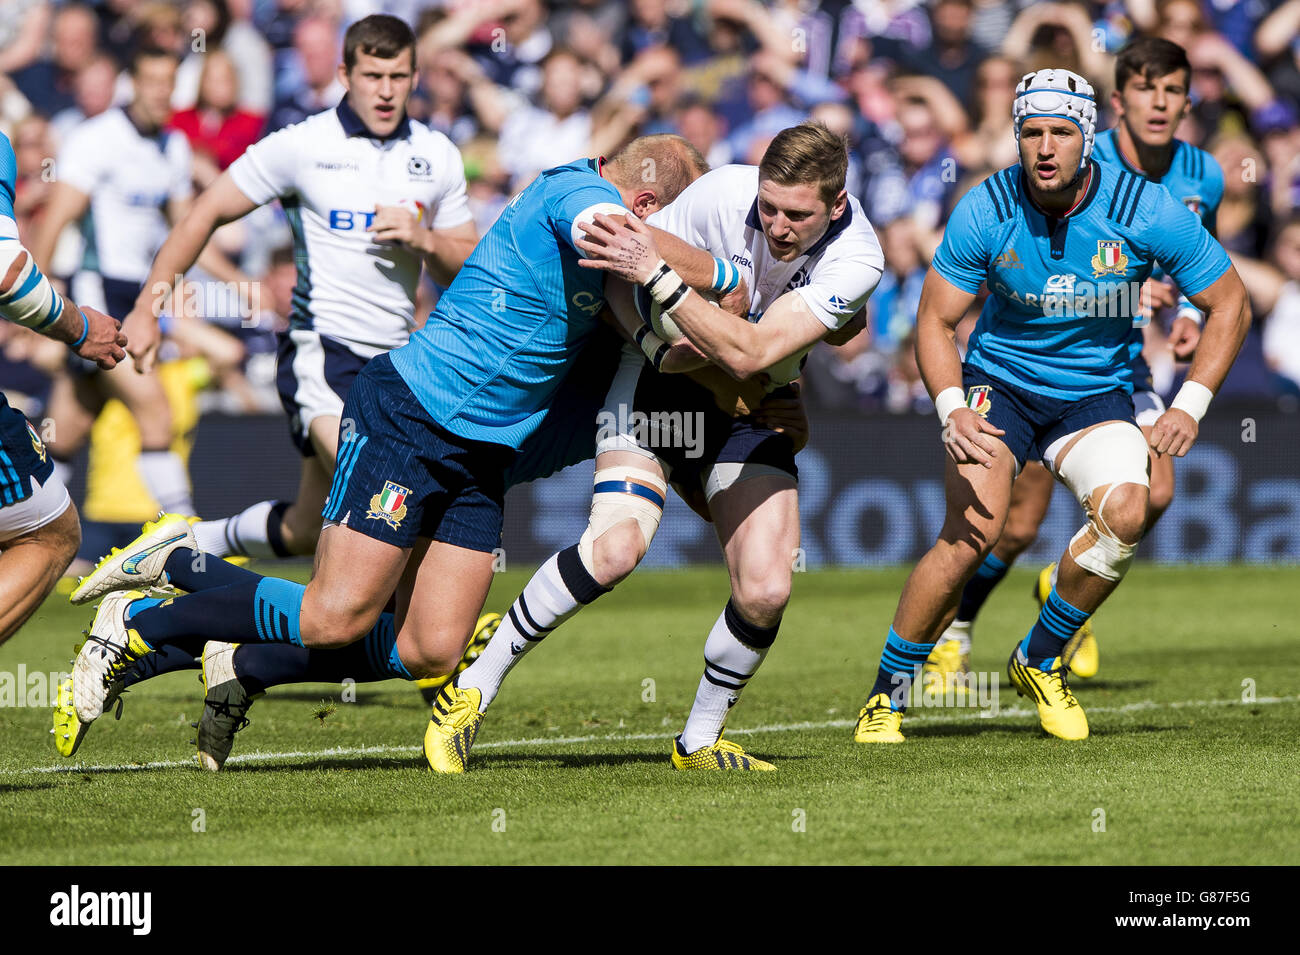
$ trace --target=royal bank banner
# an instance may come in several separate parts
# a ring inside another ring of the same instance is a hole
[[[809,447],[799,455],[803,556],[807,568],[835,565],[883,566],[913,563],[936,538],[945,511],[942,484],[944,454],[935,417],[816,413]],[[1250,405],[1216,408],[1202,423],[1200,439],[1188,457],[1177,462],[1178,492],[1171,508],[1138,553],[1140,558],[1168,563],[1300,562],[1300,415]],[[201,421],[191,462],[197,506],[204,517],[227,515],[269,496],[291,498],[297,486],[298,463],[282,418],[208,416]],[[593,466],[587,463],[509,493],[502,559],[508,569],[530,569],[558,549],[576,542],[587,523]],[[720,551],[713,529],[672,496],[646,566],[671,567],[719,561]],[[1055,559],[1082,522],[1081,509],[1066,489],[1058,487],[1038,541],[1028,555],[1033,561]]]

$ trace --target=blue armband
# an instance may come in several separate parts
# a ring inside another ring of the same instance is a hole
[[[715,268],[713,281],[711,286],[712,290],[723,296],[738,287],[741,277],[738,267],[731,262],[715,255],[714,260]]]

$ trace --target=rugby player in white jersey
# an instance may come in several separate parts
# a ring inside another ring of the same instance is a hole
[[[130,62],[134,97],[126,107],[110,109],[78,126],[65,140],[54,167],[55,183],[47,209],[32,239],[31,251],[37,265],[48,273],[58,239],[68,225],[80,221],[84,240],[83,261],[69,284],[73,297],[120,319],[127,314],[149,271],[149,262],[167,235],[167,221],[176,222],[187,213],[192,194],[190,148],[183,134],[166,129],[178,60],[169,52],[147,47],[137,51]],[[48,413],[58,426],[49,448],[65,478],[71,460],[88,439],[91,426],[106,400],[118,397],[132,413],[140,432],[139,472],[152,497],[168,511],[193,513],[188,476],[183,461],[171,448],[173,429],[169,404],[156,374],[138,375],[125,365],[107,373],[86,362],[75,362],[55,382]]]
[[[712,394],[699,384],[660,372],[669,346],[643,326],[636,333],[641,350],[629,346],[602,413],[590,523],[579,542],[548,559],[515,601],[482,656],[442,691],[458,703],[441,719],[436,706],[431,732],[444,738],[442,745],[424,745],[433,769],[459,773],[486,709],[511,668],[555,628],[636,569],[656,533],[670,479],[686,497],[702,490],[729,570],[732,596],[705,640],[705,669],[685,728],[675,741],[671,761],[675,769],[774,769],[722,737],[723,723],[771,647],[789,598],[794,555],[799,543],[795,449],[790,439],[752,414],[733,418],[715,407]],[[655,300],[702,353],[738,380],[766,372],[775,395],[798,375],[802,358],[817,341],[842,332],[864,305],[883,273],[882,251],[861,207],[845,190],[846,144],[820,123],[805,123],[778,133],[759,166],[730,165],[705,174],[644,225],[598,215],[579,246],[591,257],[587,264],[639,284],[640,306],[632,306],[632,287],[610,282],[607,294],[619,317],[649,312]],[[683,447],[682,436],[638,428],[637,418],[666,414],[692,415],[703,422],[703,448]],[[747,320],[714,306],[689,287],[730,294],[743,279]],[[661,253],[679,263],[677,273],[663,263]]]
[[[321,529],[321,512],[333,478],[343,402],[354,379],[369,359],[405,343],[414,327],[416,287],[423,267],[441,284],[449,284],[476,243],[460,153],[445,136],[406,116],[406,105],[414,85],[414,36],[403,20],[375,14],[354,23],[346,32],[339,78],[348,91],[340,106],[274,133],[248,148],[196,201],[163,244],[125,324],[134,357],[146,369],[153,365],[159,341],[158,289],[169,291],[194,263],[216,228],[278,198],[282,202],[293,230],[298,276],[289,331],[280,335],[277,382],[303,464],[296,501],[262,501],[229,518],[193,523],[171,512],[148,524],[134,544],[105,557],[72,594],[73,603],[85,603],[107,593],[108,583],[156,573],[147,556],[166,557],[181,538],[187,550],[219,556],[287,557],[314,553]],[[189,655],[175,652],[152,655],[147,671],[138,672],[127,682],[197,665]],[[56,739],[69,756],[81,739],[70,704],[55,711]],[[189,591],[203,586],[202,574],[191,580],[180,559],[164,580]],[[491,614],[480,621],[478,650],[497,618]]]
[[[40,436],[0,391],[0,644],[14,634],[48,595],[72,559],[80,542],[80,526],[75,508]],[[9,139],[0,132],[0,317],[67,345],[76,355],[108,370],[126,357],[119,321],[92,308],[79,309],[51,286],[19,239],[13,205],[17,164]]]

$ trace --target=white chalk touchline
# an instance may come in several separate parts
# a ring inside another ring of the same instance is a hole
[[[296,758],[325,758],[343,756],[392,755],[420,752],[421,746],[368,746],[364,747],[336,747],[311,751],[252,752],[232,756],[225,764],[263,763]],[[569,745],[606,742],[624,742],[673,739],[677,733],[637,733],[533,738],[483,742],[476,745],[475,750],[498,749],[546,745]],[[1098,706],[1088,708],[1087,713],[1123,713],[1150,710],[1235,706],[1267,705],[1300,702],[1300,696],[1262,697],[1249,702],[1233,699],[1221,699],[1165,702],[1146,700],[1112,707]],[[196,765],[194,759],[108,765],[69,764],[18,769],[0,769],[0,776],[58,773],[104,773],[191,767]],[[982,717],[984,711],[971,707],[961,707],[959,713],[907,716],[907,725],[968,721],[972,719],[996,720],[1005,717],[1020,718],[1038,715],[1036,709],[1017,706],[998,710],[996,716]],[[728,736],[852,727],[856,720],[840,719],[823,721],[762,725],[754,727],[728,729]]]

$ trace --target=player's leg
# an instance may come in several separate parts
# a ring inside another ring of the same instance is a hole
[[[773,469],[750,469],[755,474],[709,496],[709,507],[728,567],[732,596],[714,624],[705,643],[705,666],[685,728],[675,741],[673,763],[677,768],[772,769],[772,765],[745,754],[740,747],[721,739],[725,720],[773,645],[790,595],[793,559],[800,540],[797,487],[792,475],[772,473]]]
[[[955,618],[942,634],[923,670],[923,680],[942,681],[942,689],[963,687],[964,683],[954,677],[968,672],[974,623],[983,605],[1017,559],[1035,540],[1049,507],[1055,482],[1050,472],[1038,461],[1029,461],[1014,481],[1007,517],[1001,536],[963,589]]]
[[[93,374],[79,370],[73,371],[65,369],[54,375],[47,410],[47,417],[54,427],[50,429],[42,428],[42,434],[56,473],[65,486],[71,480],[73,459],[86,444],[95,420],[103,406],[103,398],[92,382]]]
[[[0,643],[4,642],[26,622],[49,594],[75,555],[80,542],[80,527],[76,510],[59,478],[52,474],[42,483],[31,478],[31,495],[25,500],[0,509]]]
[[[638,409],[637,402],[643,375],[649,375],[642,354],[632,345],[615,352],[618,365],[596,419],[600,424],[597,433],[595,471],[589,524],[577,542],[551,556],[537,571],[503,617],[493,637],[476,660],[456,678],[457,686],[476,689],[481,693],[480,707],[485,710],[495,697],[507,674],[522,658],[563,623],[630,574],[646,553],[661,521],[667,487],[667,464],[651,450],[643,447],[631,424]],[[572,419],[560,422],[563,428],[584,427],[576,411]]]
[[[291,436],[303,459],[298,490],[294,501],[268,500],[259,502],[230,517],[201,522],[195,529],[200,547],[207,553],[268,558],[313,554],[321,527],[320,515],[336,468],[340,423],[346,397],[365,361],[341,344],[305,329],[280,335],[277,357],[277,390],[289,420]]]
[[[1061,450],[1048,449],[1057,474],[1084,507],[1089,520],[1072,539],[1059,562],[1057,579],[1031,631],[1017,644],[1007,668],[1016,690],[1035,699],[1044,729],[1064,739],[1083,739],[1089,734],[1086,718],[1064,679],[1067,668],[1060,662],[1068,642],[1113,591],[1127,571],[1146,525],[1149,490],[1148,448],[1141,432],[1131,420],[1110,420],[1088,426],[1063,438]]]
[[[99,372],[99,384],[105,395],[121,400],[133,416],[140,434],[141,448],[137,466],[144,484],[164,512],[190,515],[194,513],[188,473],[181,457],[170,448],[174,437],[171,407],[157,372],[144,375],[138,374],[130,361],[111,370]]]
[[[1001,534],[1009,504],[1017,458],[1003,442],[993,439],[999,448],[991,469],[975,464],[956,464],[948,457],[945,472],[946,516],[938,541],[920,560],[906,582],[881,657],[878,672],[854,731],[858,742],[900,742],[903,738],[898,728],[909,697],[913,678],[933,649],[935,639],[954,617],[962,589]]]

